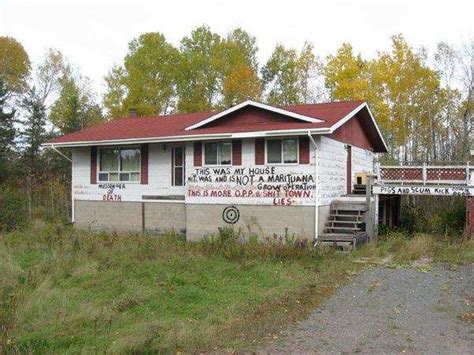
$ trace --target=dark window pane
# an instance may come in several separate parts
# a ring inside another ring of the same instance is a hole
[[[117,149],[103,149],[103,148],[99,150],[100,154],[100,166],[99,170],[102,171],[118,171],[118,158],[119,150]]]
[[[180,167],[176,167],[174,173],[174,185],[177,186],[183,186],[183,168]]]
[[[281,149],[282,141],[280,140],[268,140],[267,143],[267,151],[268,149],[267,156],[267,162],[270,163],[281,163]]]
[[[283,140],[283,157],[284,163],[297,163],[297,140],[295,139],[285,139],[287,140]]]
[[[178,147],[174,149],[174,165],[177,166],[183,166],[183,149],[182,147]]]
[[[120,173],[120,181],[129,181],[130,177],[129,173]]]
[[[99,173],[99,181],[108,181],[108,173]]]
[[[216,165],[218,161],[217,160],[217,143],[205,143],[205,164],[208,165]]]
[[[231,163],[231,153],[232,147],[230,142],[222,142],[224,143],[220,143],[220,164],[225,165],[230,165]]]

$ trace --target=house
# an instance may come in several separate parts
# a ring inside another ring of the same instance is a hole
[[[366,103],[361,101],[323,103],[277,107],[251,101],[247,101],[221,112],[190,113],[141,118],[133,117],[113,120],[83,131],[59,137],[44,144],[52,148],[70,148],[72,152],[72,216],[75,226],[82,228],[161,232],[172,229],[185,234],[188,240],[197,240],[206,235],[217,233],[219,227],[230,225],[262,236],[288,233],[307,238],[313,238],[324,230],[332,201],[352,191],[357,172],[373,172],[376,153],[385,153],[387,148],[380,131]]]

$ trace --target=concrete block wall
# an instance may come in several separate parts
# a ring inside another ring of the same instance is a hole
[[[186,233],[187,240],[196,241],[206,236],[217,234],[219,227],[232,226],[223,221],[223,211],[229,205],[190,204],[165,202],[161,203],[149,203],[129,202],[111,202],[75,200],[75,226],[81,229],[102,230],[124,232],[141,232],[145,230],[154,233],[164,233],[171,230],[181,233]],[[286,227],[290,235],[310,239],[314,238],[314,206],[290,206],[236,205],[240,215],[239,221],[233,227],[240,230],[246,235],[254,234],[262,238],[273,235],[284,236]],[[319,233],[322,233],[329,213],[329,206],[319,206]]]
[[[232,228],[239,229],[246,235],[252,234],[257,235],[261,238],[275,234],[279,236],[285,236],[285,228],[288,228],[288,233],[303,238],[312,239],[314,236],[314,206],[287,206],[283,207],[277,206],[255,205],[235,205],[239,212],[241,218]],[[232,226],[223,221],[223,215],[224,209],[229,205],[207,204],[186,204],[186,232],[187,240],[194,241],[198,240],[203,237],[218,233],[218,227],[228,226]]]
[[[84,229],[100,230],[119,231],[133,231],[135,232],[142,231],[142,207],[140,202],[112,202],[96,201],[76,200],[74,204],[75,214],[75,218],[74,225],[79,228]]]
[[[170,230],[174,230],[178,233],[184,233],[186,229],[186,208],[184,203],[170,203],[145,203],[145,230],[150,232],[163,233]]]
[[[82,229],[103,230],[125,232],[141,232],[144,230],[157,233],[163,233],[170,230],[174,230],[179,233],[184,233],[186,228],[185,223],[186,219],[185,215],[186,211],[184,203],[173,203],[165,202],[161,203],[151,202],[114,202],[75,200],[74,209],[75,207],[75,226]]]

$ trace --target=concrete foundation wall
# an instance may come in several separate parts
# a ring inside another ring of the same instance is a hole
[[[324,231],[326,224],[326,223],[328,220],[330,212],[330,205],[326,205],[322,206],[319,206],[319,230],[318,228],[319,234],[322,234]]]
[[[150,232],[163,233],[172,230],[179,233],[184,233],[186,229],[186,208],[184,203],[145,203],[145,229]]]
[[[144,227],[146,231],[154,233],[164,233],[171,230],[181,233],[186,233],[187,240],[196,241],[204,237],[218,233],[218,227],[232,226],[223,221],[223,211],[229,205],[192,204],[176,203],[144,203],[144,220],[142,213],[142,203],[136,202],[111,202],[75,200],[75,226],[82,229],[103,230],[125,232],[141,232]],[[257,235],[261,238],[276,235],[285,236],[285,228],[288,228],[288,234],[303,238],[312,239],[314,235],[314,206],[272,206],[236,205],[240,215],[239,221],[232,227],[240,230],[246,235]],[[329,205],[319,207],[319,233],[322,233],[329,213]]]
[[[246,235],[253,234],[257,235],[261,238],[275,234],[279,236],[285,236],[285,228],[288,228],[288,234],[294,234],[299,237],[311,239],[314,237],[314,207],[310,206],[292,206],[282,207],[276,206],[236,205],[235,207],[239,210],[240,218],[233,228],[240,229]],[[223,221],[223,215],[224,209],[229,205],[186,204],[186,232],[187,240],[194,241],[209,235],[216,234],[219,227],[230,226]]]
[[[142,210],[141,203],[137,202],[112,202],[94,201],[76,200],[74,204],[75,214],[75,218],[74,225],[79,228],[83,229],[102,230],[131,231],[142,231]]]
[[[166,202],[162,203],[120,202],[89,201],[83,200],[75,200],[75,226],[82,229],[118,231],[124,232],[128,231],[137,232],[141,232],[144,228],[148,231],[159,233],[163,233],[170,230],[174,230],[179,233],[185,233],[185,207],[184,203],[170,203]]]

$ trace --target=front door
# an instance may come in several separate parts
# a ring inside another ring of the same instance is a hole
[[[352,192],[352,150],[350,145],[346,145],[346,152],[347,156],[346,161],[346,191],[348,194]]]
[[[172,186],[185,186],[185,147],[182,146],[172,147]]]

